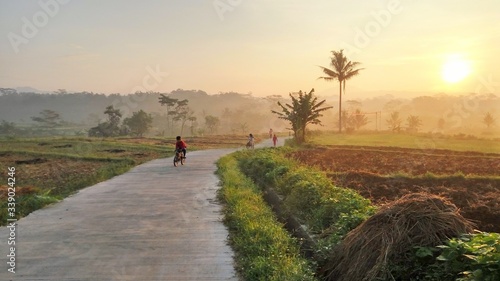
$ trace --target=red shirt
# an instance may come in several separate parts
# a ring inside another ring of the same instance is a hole
[[[187,147],[186,143],[182,140],[178,141],[176,143],[176,149],[183,149],[187,148]]]

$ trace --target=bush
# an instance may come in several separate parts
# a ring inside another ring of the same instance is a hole
[[[490,233],[480,232],[472,234],[466,234],[460,237],[448,240],[444,245],[433,247],[419,247],[415,249],[414,258],[414,268],[423,268],[421,276],[414,280],[439,280],[443,281],[452,280],[463,281],[474,280],[489,281],[500,280],[500,233]]]
[[[22,188],[18,189],[18,195],[17,193],[15,204],[16,202],[16,218],[19,219],[27,215],[32,212],[41,208],[45,206],[59,201],[58,198],[47,194],[50,192],[43,192],[39,189],[30,187],[31,188]],[[8,211],[9,207],[8,204],[8,200],[3,200],[5,196],[1,196],[2,202],[0,212],[0,225],[6,225],[9,219],[13,219]]]
[[[344,235],[362,222],[370,215],[374,213],[375,209],[368,200],[363,198],[353,190],[335,187],[324,173],[298,164],[292,160],[286,158],[287,153],[291,152],[292,148],[280,148],[276,149],[265,149],[235,154],[243,173],[259,184],[260,188],[273,187],[283,198],[283,204],[286,211],[297,218],[308,228],[311,234],[316,235],[318,239],[338,242]],[[332,247],[319,241],[320,249],[315,250],[319,253]],[[321,254],[320,261],[326,255]]]
[[[322,198],[317,186],[310,182],[305,180],[300,180],[295,184],[291,190],[290,194],[284,199],[284,205],[287,211],[304,220],[305,221],[309,222],[309,227],[316,228],[316,223],[312,223],[316,220],[317,214],[315,213],[321,204]]]

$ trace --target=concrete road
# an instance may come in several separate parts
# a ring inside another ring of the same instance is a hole
[[[222,222],[221,206],[216,202],[216,192],[219,180],[214,173],[216,169],[215,161],[222,156],[235,150],[225,149],[188,152],[186,166],[173,167],[172,158],[154,160],[136,167],[124,174],[84,189],[58,203],[37,211],[18,221],[15,233],[15,273],[8,272],[10,251],[9,238],[12,234],[7,227],[0,227],[0,280],[119,280],[123,281],[152,280],[204,280],[238,280],[233,263],[233,252],[227,244],[228,232]],[[266,140],[256,147],[271,146],[271,140]]]

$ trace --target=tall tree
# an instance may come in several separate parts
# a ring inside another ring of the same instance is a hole
[[[247,122],[244,122],[239,124],[239,129],[240,129],[242,134],[245,135],[246,133],[247,131],[248,133],[248,126]]]
[[[119,109],[115,109],[113,105],[109,105],[111,106],[107,106],[104,112],[108,117],[107,121],[99,124],[95,127],[91,128],[87,134],[91,137],[111,137],[120,135],[121,131],[119,125],[122,115]]]
[[[278,101],[277,105],[281,108],[282,112],[272,110],[272,112],[278,115],[278,118],[289,121],[292,127],[296,140],[300,143],[305,141],[306,126],[309,124],[316,124],[321,125],[321,122],[319,118],[324,116],[320,113],[333,107],[332,106],[322,107],[325,102],[325,100],[318,102],[318,98],[314,96],[314,88],[308,93],[298,92],[296,98],[293,94],[289,94],[293,103],[284,105]]]
[[[332,81],[336,80],[339,81],[339,132],[343,131],[342,130],[342,95],[345,94],[345,87],[346,81],[355,76],[359,74],[359,73],[363,68],[355,69],[361,63],[349,61],[343,53],[342,49],[339,51],[331,51],[332,55],[330,63],[332,69],[320,66],[320,67],[327,76],[317,78],[319,79],[323,79],[327,81]]]
[[[60,114],[52,110],[47,110],[47,109],[40,112],[40,116],[31,117],[32,120],[37,122],[43,127],[49,128],[53,128],[59,125],[61,121]]]
[[[13,122],[8,122],[4,120],[2,120],[2,121],[0,124],[0,135],[4,135],[13,136],[17,134],[18,132],[18,130]]]
[[[196,122],[197,118],[194,116],[190,116],[188,119],[189,122],[190,120],[190,132],[192,136],[195,135],[195,130]]]
[[[410,115],[407,119],[408,131],[417,133],[419,128],[422,124],[422,122],[420,118],[420,117],[414,115]]]
[[[117,127],[118,128],[122,115],[121,111],[119,109],[115,109],[113,105],[109,105],[111,106],[107,106],[105,111],[103,112],[108,115],[108,122],[112,125]]]
[[[483,123],[487,126],[488,130],[492,125],[494,125],[496,120],[494,118],[489,111],[484,117],[483,119]]]
[[[159,101],[159,102],[163,107],[164,105],[166,106],[167,116],[167,131],[171,129],[172,126],[173,128],[173,124],[170,123],[170,120],[169,115],[171,115],[172,108],[177,104],[178,100],[179,99],[171,98],[163,94],[160,94]]]
[[[123,124],[129,127],[132,134],[142,138],[144,134],[149,131],[150,128],[152,127],[153,117],[142,110],[133,113],[132,117],[125,118],[123,121]]]
[[[205,115],[205,125],[208,130],[213,134],[215,134],[217,131],[220,124],[220,122],[219,118],[211,115],[207,115],[206,117]]]
[[[180,135],[183,135],[183,132],[185,124],[189,119],[191,117],[195,114],[193,110],[189,108],[187,99],[183,99],[185,100],[178,101],[174,109],[169,113],[174,116],[173,117],[173,121],[180,121],[181,123],[181,128]]]

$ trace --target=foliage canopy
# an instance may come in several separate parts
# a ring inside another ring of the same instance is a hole
[[[314,89],[307,93],[300,91],[295,95],[291,93],[290,95],[292,102],[284,105],[278,101],[278,105],[282,108],[282,112],[272,110],[273,113],[277,114],[279,118],[290,122],[295,139],[300,143],[305,141],[305,136],[306,126],[309,124],[316,124],[321,125],[321,122],[319,118],[324,116],[320,113],[333,107],[332,106],[322,107],[325,102],[325,100],[318,102],[318,98],[314,96]]]

